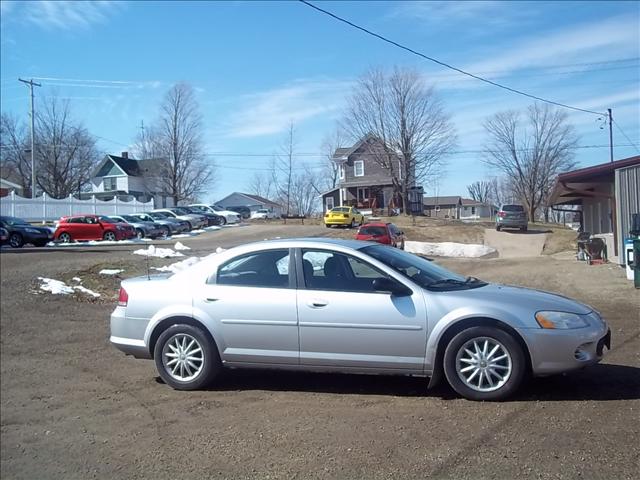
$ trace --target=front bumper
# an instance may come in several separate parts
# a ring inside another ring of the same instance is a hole
[[[599,362],[604,357],[604,347],[611,348],[611,334],[610,330],[604,321],[600,320],[596,313],[592,312],[589,316],[589,326],[578,329],[559,330],[541,329],[517,329],[527,345],[531,356],[532,371],[535,376],[546,376],[576,370]]]

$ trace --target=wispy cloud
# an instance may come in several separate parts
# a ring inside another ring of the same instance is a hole
[[[351,84],[347,81],[321,79],[319,80],[300,80],[281,87],[262,92],[244,95],[239,100],[239,106],[236,113],[232,114],[226,136],[236,138],[256,137],[275,134],[286,131],[290,122],[299,123],[317,116],[330,114],[342,107],[344,96],[349,90]]]
[[[47,30],[86,30],[95,25],[105,23],[112,16],[123,8],[124,3],[110,0],[90,1],[61,1],[45,0],[34,2],[3,1],[1,1],[3,18],[28,23]]]

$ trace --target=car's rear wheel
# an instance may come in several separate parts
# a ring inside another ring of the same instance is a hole
[[[62,232],[58,237],[58,240],[63,243],[70,243],[72,240],[72,238],[70,234],[66,232]]]
[[[522,348],[513,336],[502,330],[492,327],[479,326],[469,328],[457,334],[450,342],[445,350],[444,361],[444,367],[446,378],[453,389],[463,397],[473,400],[502,400],[513,394],[519,387],[523,380],[526,368],[525,356]]]
[[[108,241],[116,241],[116,237],[115,233],[111,231],[106,231],[103,236],[103,240]]]
[[[160,335],[154,349],[154,356],[156,367],[163,381],[175,389],[180,390],[196,390],[207,386],[222,371],[222,365],[216,348],[201,329],[190,325],[178,324],[170,327]]]
[[[331,225],[329,224],[325,224],[326,229],[327,228],[331,228]]]
[[[24,240],[21,234],[17,233],[12,233],[9,238],[9,245],[14,248],[21,248],[24,244]]]
[[[145,237],[144,231],[140,229],[136,229],[136,237],[139,239],[141,239]]]

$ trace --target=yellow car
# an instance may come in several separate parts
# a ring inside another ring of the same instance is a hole
[[[355,207],[343,206],[336,207],[325,213],[324,218],[325,226],[329,228],[333,225],[337,225],[348,226],[352,228],[363,224],[365,219],[364,215],[358,211]]]

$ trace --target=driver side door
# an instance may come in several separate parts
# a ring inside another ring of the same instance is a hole
[[[298,271],[303,272],[298,277],[299,288],[297,297],[300,347],[300,364],[330,367],[346,367],[422,373],[426,347],[427,321],[425,302],[422,292],[414,287],[412,295],[398,296],[374,290],[373,279],[390,276],[358,257],[326,250],[302,249],[298,262]]]

